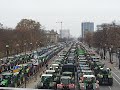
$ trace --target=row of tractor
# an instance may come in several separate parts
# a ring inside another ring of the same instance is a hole
[[[76,45],[72,45],[70,49],[68,50],[61,51],[63,52],[51,63],[40,77],[40,80],[36,87],[36,88],[41,89],[55,89],[60,90],[64,89],[64,90],[68,89],[72,89],[74,90],[75,88],[75,74],[76,70],[75,61],[76,58],[75,53],[76,47],[73,47]]]
[[[55,55],[59,52],[64,48],[64,46],[60,44],[61,45],[53,45],[46,48],[42,48],[40,51],[36,51],[29,53],[22,54],[13,56],[6,59],[1,60],[0,65],[1,63],[0,68],[1,73],[0,76],[0,87],[17,87],[19,86],[25,82],[32,76],[36,74],[40,69],[41,68]]]
[[[111,69],[106,67],[100,60],[100,57],[97,55],[96,54],[94,51],[85,49],[86,48],[81,45],[77,45],[77,70],[78,74],[79,88],[81,90],[99,90],[99,85],[110,85],[110,87],[113,83],[113,78],[111,73]]]
[[[113,83],[113,78],[111,74],[111,69],[106,67],[100,60],[99,56],[93,51],[88,49],[88,50],[84,47],[83,46],[76,43],[73,43],[69,50],[63,51],[62,52],[58,57],[58,58],[53,61],[49,66],[48,64],[47,70],[40,76],[40,80],[36,87],[36,88],[41,89],[49,89],[66,90],[79,90],[77,89],[84,90],[99,90],[99,85],[110,85],[110,87]]]

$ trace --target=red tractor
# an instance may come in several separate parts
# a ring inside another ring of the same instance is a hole
[[[75,90],[76,87],[73,81],[72,82],[72,78],[69,76],[62,76],[60,80],[60,84],[57,84],[57,90]]]

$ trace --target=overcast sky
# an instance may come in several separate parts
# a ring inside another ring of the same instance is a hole
[[[63,22],[63,28],[66,29],[70,29],[71,34],[74,36],[79,36],[81,33],[81,22],[86,21],[90,21],[95,23],[95,25],[103,23],[111,22],[114,20],[115,20],[119,21],[120,13],[120,0],[0,0],[0,22],[4,24],[4,26],[10,27],[14,28],[20,20],[24,18],[31,19],[38,21],[49,30],[50,29],[54,29],[58,31],[59,33],[60,25],[60,24],[55,23],[61,21]]]

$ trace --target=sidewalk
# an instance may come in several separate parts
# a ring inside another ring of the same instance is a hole
[[[114,67],[118,67],[119,63],[119,61],[118,56],[114,53],[112,58]],[[106,58],[109,64],[110,60],[109,53],[107,51]]]
[[[46,71],[46,67],[45,64],[35,76],[31,77],[31,79],[28,83],[27,81],[26,88],[31,88],[35,89],[40,80],[40,76],[43,72],[44,74],[45,69]],[[51,60],[47,63],[50,64],[53,62],[54,62],[55,59],[61,54],[63,50],[68,50],[70,48],[64,48],[64,49],[60,51],[57,55],[50,59]],[[20,87],[24,88],[25,84],[24,84]]]

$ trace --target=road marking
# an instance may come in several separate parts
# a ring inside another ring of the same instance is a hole
[[[112,90],[110,86],[108,86],[110,90]]]
[[[113,77],[118,84],[120,85],[120,82],[119,82]]]
[[[114,68],[120,73],[120,72],[115,66]]]
[[[120,80],[120,77],[112,71],[113,75],[114,73],[116,77],[117,76]]]

